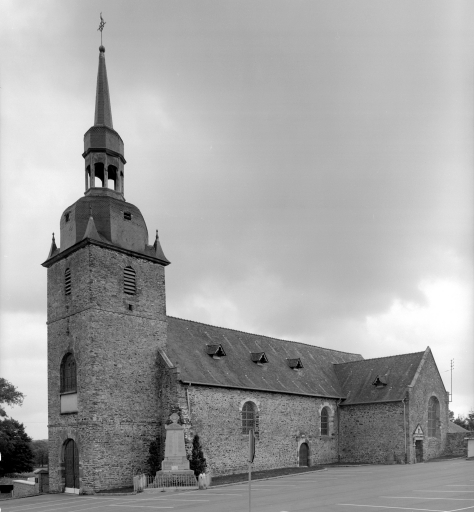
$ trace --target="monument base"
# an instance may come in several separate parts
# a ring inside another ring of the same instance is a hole
[[[154,488],[167,489],[175,488],[176,490],[187,489],[195,489],[199,486],[193,470],[178,470],[168,471],[158,471],[154,480]]]

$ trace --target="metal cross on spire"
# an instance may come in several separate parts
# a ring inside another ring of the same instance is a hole
[[[101,46],[102,44],[102,32],[106,23],[103,18],[102,15],[102,11],[100,14],[100,21],[101,19],[98,30],[101,32]]]

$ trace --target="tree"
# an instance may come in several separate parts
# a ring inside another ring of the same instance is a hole
[[[149,455],[147,459],[147,463],[149,467],[149,476],[155,476],[156,472],[161,470],[161,465],[163,458],[163,445],[162,441],[160,437],[150,443],[149,451]]]
[[[465,418],[460,415],[458,415],[458,417],[453,420],[453,423],[463,428],[467,429],[466,422],[466,418]]]
[[[37,467],[42,467],[48,464],[48,440],[35,440],[31,442],[30,446],[32,450],[34,457],[34,465]]]
[[[198,474],[204,473],[207,467],[207,463],[203,453],[201,444],[200,439],[198,434],[196,434],[193,439],[193,445],[191,458],[190,463],[190,469],[194,470],[196,477],[200,476]]]
[[[0,417],[5,417],[7,416],[6,412],[3,407],[4,403],[10,406],[19,405],[21,406],[23,401],[24,397],[23,393],[19,392],[16,387],[4,378],[0,377]]]
[[[10,418],[0,420],[0,450],[2,457],[0,464],[0,478],[6,474],[28,472],[33,470],[33,454],[30,446],[31,438],[25,433],[24,425],[15,420]]]
[[[474,409],[471,409],[466,419],[466,424],[465,428],[471,431],[474,431]]]

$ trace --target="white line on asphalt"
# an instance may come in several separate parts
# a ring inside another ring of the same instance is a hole
[[[416,497],[412,496],[408,497],[398,496],[397,497],[391,496],[380,496],[381,498],[402,499],[416,499],[437,500],[448,500],[469,501],[473,501],[474,499],[474,498],[459,498],[439,497]]]
[[[446,486],[469,486],[474,487],[474,484],[446,484]]]
[[[161,506],[140,505],[133,505],[134,507],[143,508],[163,509],[174,509],[174,507],[166,506],[161,507]],[[109,507],[127,507],[130,505],[120,504],[110,504]]]
[[[183,499],[165,498],[157,498],[153,499],[147,499],[146,501],[176,501],[195,502],[208,502],[211,500],[192,499]],[[145,501],[146,500],[139,500],[141,501]],[[131,503],[135,503],[133,502],[128,502]]]
[[[456,509],[448,512],[457,512],[463,510],[471,509],[474,508],[474,506],[469,506],[471,507],[466,507],[458,509]]]
[[[209,494],[203,493],[199,493],[199,496],[221,496],[219,495],[226,496],[242,496],[242,494],[240,493],[226,493],[214,492],[216,493]]]
[[[255,484],[255,488],[256,487],[284,487],[292,486],[290,487],[295,487],[298,485],[292,484]],[[252,487],[253,489],[254,485],[252,485]]]
[[[453,493],[474,493],[474,489],[473,491],[463,490],[437,490],[432,489],[428,490],[413,490],[413,492],[434,492]]]
[[[51,502],[57,504],[54,506],[63,506],[64,502],[69,501],[69,502],[79,498],[71,496],[70,498],[63,498],[51,499],[42,503],[43,504],[25,505],[13,508],[12,510],[19,511],[24,511],[33,509],[35,511],[39,510],[38,506],[39,507],[46,507],[51,506]],[[61,504],[59,502],[60,500]]]
[[[347,506],[364,507],[377,508],[394,509],[405,510],[414,511],[435,512],[456,512],[454,511],[444,511],[437,509],[436,510],[432,509],[424,509],[401,507],[389,506],[373,505],[351,504],[337,504],[340,506]],[[462,509],[457,509],[460,510]]]
[[[105,506],[116,505],[114,504],[106,504],[104,503],[93,507],[87,506],[84,508],[69,508],[68,506],[68,512],[79,512],[83,511],[84,512],[88,512],[95,509],[104,507]],[[16,511],[15,510],[14,508],[11,512],[12,512]],[[62,511],[66,509],[58,509]],[[76,505],[79,506],[79,504]],[[50,510],[49,508],[48,511]]]

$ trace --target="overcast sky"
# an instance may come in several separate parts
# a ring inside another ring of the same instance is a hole
[[[8,409],[34,439],[47,438],[46,271],[40,264],[47,258],[53,231],[59,235],[60,214],[84,193],[83,135],[93,123],[100,38],[98,28],[100,11],[105,19],[104,40],[114,126],[124,140],[126,164],[125,197],[144,214],[152,242],[157,228],[165,254],[172,263],[166,270],[167,311],[170,315],[360,354],[368,358],[432,349],[446,387],[450,390],[450,360],[454,358],[452,409],[457,416],[474,408],[473,351],[473,147],[474,3],[446,1],[195,1],[44,1],[0,0],[1,212],[1,374],[27,395],[23,407]]]

